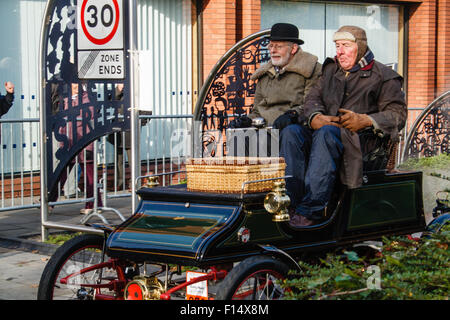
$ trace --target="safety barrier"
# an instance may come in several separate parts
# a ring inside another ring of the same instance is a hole
[[[5,211],[36,208],[40,208],[40,170],[39,119],[9,119],[0,121],[1,138],[0,159],[0,212]],[[193,115],[156,116],[148,115],[140,115],[138,119],[141,123],[140,137],[141,175],[154,174],[177,171],[184,166],[185,146],[180,149],[180,136],[185,134],[192,126]],[[94,171],[94,177],[105,207],[108,199],[131,196],[131,187],[129,162],[131,149],[129,132],[117,132],[98,139],[95,144]],[[71,172],[67,167],[65,172],[68,177],[64,185],[59,185],[57,200],[49,202],[49,206],[54,206],[92,201],[97,202],[98,193],[94,193],[93,197],[87,198],[86,164],[78,162],[78,156],[74,160],[75,164]],[[161,183],[165,184],[180,183],[184,178],[181,174]]]
[[[1,199],[0,211],[15,209],[24,209],[38,206],[33,201],[34,197],[39,197],[40,193],[40,180],[39,175],[40,165],[39,160],[40,148],[38,139],[39,135],[39,118],[31,119],[16,119],[0,120],[0,179]]]

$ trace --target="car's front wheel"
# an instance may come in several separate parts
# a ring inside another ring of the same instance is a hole
[[[287,276],[289,269],[287,265],[281,261],[269,256],[257,256],[246,259],[233,268],[230,272],[220,284],[217,291],[216,300],[277,300],[282,298],[284,294],[284,290],[279,283]]]

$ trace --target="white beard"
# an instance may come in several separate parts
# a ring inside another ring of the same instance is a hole
[[[275,61],[273,57],[271,57],[272,66],[273,65],[281,68],[288,64],[290,56],[289,51],[285,56],[281,56],[276,59]]]

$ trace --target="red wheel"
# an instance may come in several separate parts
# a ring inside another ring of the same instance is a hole
[[[104,240],[102,236],[86,234],[74,238],[68,241],[58,249],[48,262],[42,274],[38,291],[38,300],[55,300],[59,299],[72,300],[92,300],[96,298],[111,299],[122,298],[124,295],[116,291],[123,291],[124,283],[122,268],[116,266],[112,267],[111,263],[107,263],[101,264],[103,259],[103,244]]]
[[[281,298],[283,295],[283,290],[276,281],[284,279],[282,275],[272,270],[260,270],[250,275],[240,284],[235,292],[232,297],[233,300],[245,300],[249,299],[254,300],[272,300]]]
[[[281,299],[284,295],[284,290],[281,286],[281,282],[286,276],[289,270],[288,266],[279,260],[265,256],[256,256],[242,261],[239,265],[232,269],[225,279],[219,286],[217,292],[216,299],[221,300],[276,300]]]

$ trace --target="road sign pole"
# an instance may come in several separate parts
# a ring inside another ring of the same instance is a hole
[[[47,184],[47,141],[48,135],[46,129],[46,119],[45,98],[45,88],[46,84],[45,71],[46,66],[45,61],[46,40],[45,35],[48,24],[43,23],[41,29],[39,55],[38,82],[40,85],[39,97],[40,105],[39,114],[40,112],[40,195],[41,227],[41,241],[43,242],[48,239],[49,232],[45,224],[48,219],[48,207]],[[47,2],[44,18],[49,17],[49,12],[53,5],[53,0]]]
[[[136,59],[137,51],[137,40],[136,36],[137,32],[137,24],[135,20],[136,14],[136,9],[137,5],[136,0],[130,1],[128,10],[129,16],[128,22],[129,26],[129,37],[130,77],[130,110],[131,124],[130,122],[131,130],[131,164],[132,211],[134,213],[137,207],[136,184],[136,179],[140,174],[140,149],[139,136],[138,100],[137,96],[138,84],[137,63]]]

